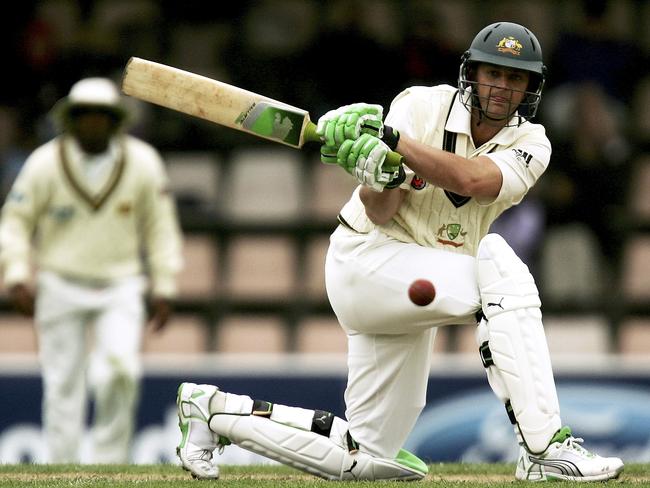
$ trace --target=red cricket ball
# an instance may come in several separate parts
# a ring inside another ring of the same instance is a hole
[[[425,306],[429,304],[434,300],[436,293],[435,287],[429,280],[423,279],[417,279],[409,286],[408,293],[410,300],[415,304],[419,306]]]

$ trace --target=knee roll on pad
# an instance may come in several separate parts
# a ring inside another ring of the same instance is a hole
[[[502,237],[496,234],[489,234],[479,243],[478,258],[478,284],[481,295],[483,312],[486,319],[480,323],[476,338],[482,343],[487,340],[491,354],[491,365],[487,366],[489,384],[502,401],[510,401],[520,434],[527,449],[533,453],[545,451],[555,432],[561,427],[559,407],[549,354],[541,318],[539,294],[533,278],[527,267],[518,257]]]

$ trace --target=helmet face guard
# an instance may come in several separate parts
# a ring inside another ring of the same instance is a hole
[[[459,99],[471,112],[473,108],[477,108],[481,117],[490,118],[489,103],[483,106],[478,98],[478,84],[474,78],[474,68],[477,63],[485,63],[529,72],[530,78],[529,84],[522,101],[518,106],[514,106],[508,111],[513,117],[517,113],[507,125],[517,125],[534,117],[537,111],[546,77],[546,67],[543,65],[541,47],[535,36],[526,28],[517,24],[506,22],[501,22],[487,26],[477,34],[470,47],[462,56],[458,81]]]

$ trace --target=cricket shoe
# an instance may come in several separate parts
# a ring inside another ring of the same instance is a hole
[[[618,478],[624,467],[622,460],[615,457],[602,457],[589,451],[580,445],[584,439],[572,437],[570,427],[564,427],[556,433],[548,447],[543,453],[538,455],[528,453],[522,446],[517,466],[515,476],[517,480],[536,481],[561,481],[565,480],[581,482],[602,481]]]
[[[176,450],[178,456],[184,469],[190,472],[193,477],[199,479],[217,479],[219,475],[219,469],[212,461],[214,451],[218,449],[222,450],[224,446],[231,443],[228,439],[216,435],[209,429],[210,409],[211,403],[225,402],[225,394],[219,391],[217,387],[210,385],[199,385],[192,383],[183,383],[178,387],[177,400],[177,406],[179,425],[181,432],[181,440]]]

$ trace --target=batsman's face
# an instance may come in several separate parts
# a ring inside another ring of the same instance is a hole
[[[489,64],[481,63],[477,66],[476,75],[476,87],[482,110],[488,118],[498,120],[509,119],[519,105],[525,98],[530,76],[527,71],[520,70]]]

